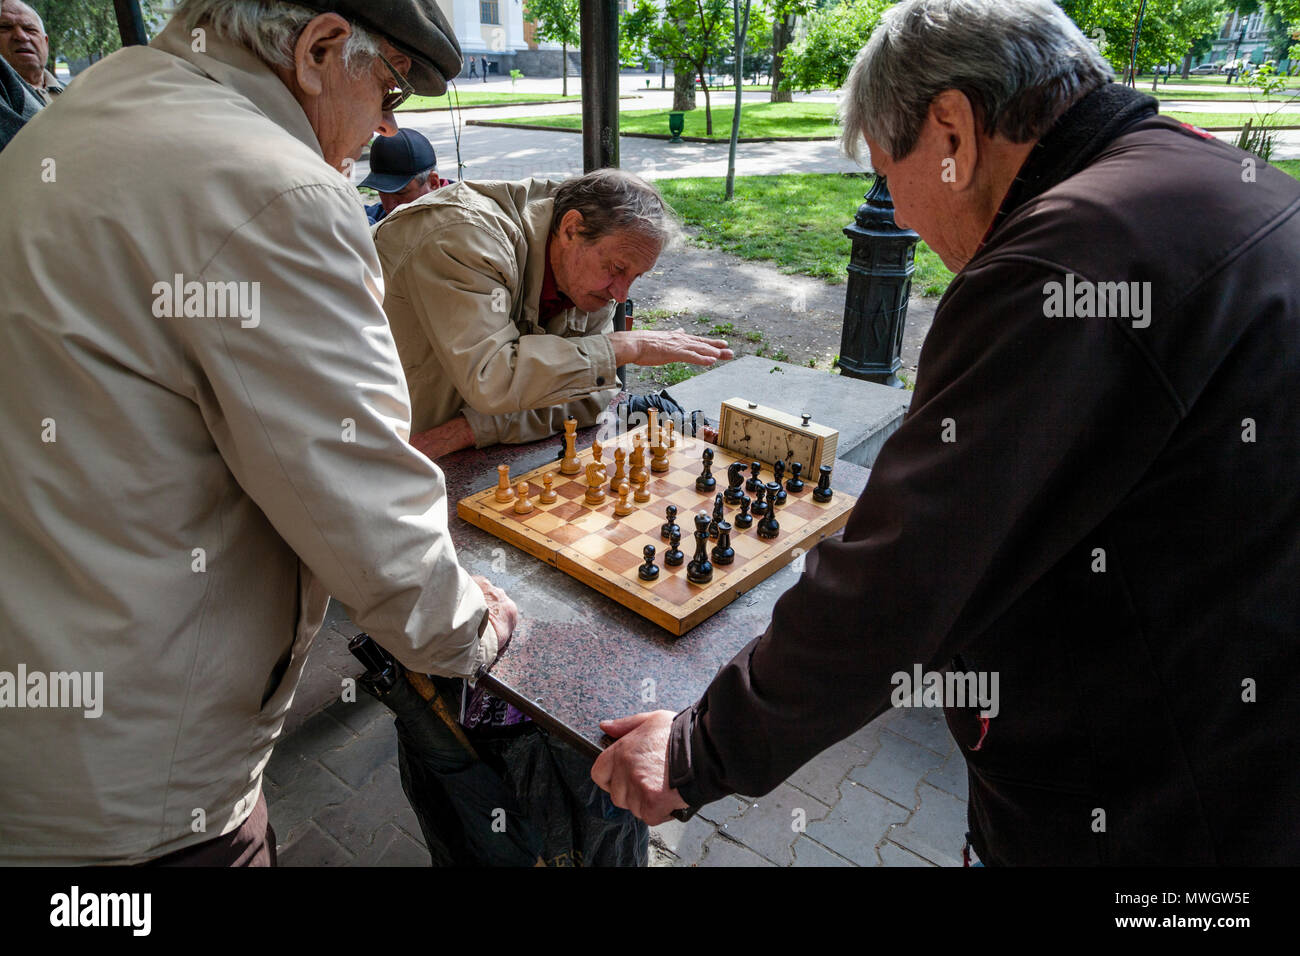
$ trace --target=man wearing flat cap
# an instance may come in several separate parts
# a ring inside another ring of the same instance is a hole
[[[374,134],[397,132],[392,109],[411,92],[437,96],[462,65],[454,36],[432,0],[184,0],[151,46],[125,48],[96,64],[0,153],[0,178],[35,185],[12,192],[1,224],[0,345],[13,361],[0,399],[0,539],[0,601],[7,618],[0,649],[0,862],[273,864],[275,847],[262,796],[262,777],[331,594],[365,630],[411,670],[473,678],[492,663],[514,627],[510,598],[460,567],[448,533],[442,473],[409,446],[410,406],[400,362],[382,310],[380,267],[356,191],[342,174]]]
[[[365,207],[368,220],[373,225],[397,208],[450,183],[438,175],[436,155],[432,145],[424,135],[413,129],[402,129],[392,136],[377,136],[370,147],[370,174],[358,185],[374,189],[379,195],[380,201]]]

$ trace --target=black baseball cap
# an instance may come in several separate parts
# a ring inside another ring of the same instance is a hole
[[[445,93],[448,79],[457,76],[462,68],[462,55],[454,32],[434,0],[289,0],[298,5],[321,12],[334,12],[383,36],[414,61],[406,78],[420,95],[437,96]]]
[[[369,160],[371,172],[359,185],[371,188],[383,193],[393,193],[401,191],[415,176],[436,167],[436,155],[433,147],[427,138],[414,129],[401,129],[393,136],[379,136],[372,141]]]

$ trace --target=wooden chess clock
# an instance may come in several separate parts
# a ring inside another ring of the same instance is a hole
[[[834,465],[838,436],[837,430],[810,422],[811,415],[805,414],[798,417],[739,398],[732,398],[721,403],[718,444],[748,459],[773,464],[779,460],[798,461],[802,464],[803,474],[815,478],[820,465]]]

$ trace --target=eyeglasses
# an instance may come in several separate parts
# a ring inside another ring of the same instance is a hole
[[[392,112],[416,92],[411,85],[381,53],[378,53],[379,58],[392,74],[399,88],[386,93],[382,101],[381,108],[383,112]]]

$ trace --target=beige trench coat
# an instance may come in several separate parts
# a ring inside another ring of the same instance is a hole
[[[354,187],[324,162],[314,133],[297,101],[261,61],[208,35],[206,54],[192,51],[189,34],[172,24],[150,46],[125,49],[98,63],[25,127],[0,156],[6,207],[0,233],[0,343],[7,369],[0,381],[0,611],[0,862],[134,863],[235,829],[250,813],[330,593],[404,664],[421,671],[467,676],[495,658],[496,643],[480,590],[458,564],[448,532],[442,473],[409,446],[409,397],[382,308],[381,272]],[[85,707],[5,703],[5,674],[25,672],[100,674],[102,714],[92,718]]]
[[[529,180],[518,182],[464,182],[444,187],[394,211],[373,228],[387,288],[384,304],[412,394],[413,430],[420,433],[464,413],[479,446],[533,441],[559,432],[568,416],[590,426],[618,393],[613,348],[604,334],[613,330],[614,303],[592,314],[572,308],[542,324],[538,312],[556,182]]]

